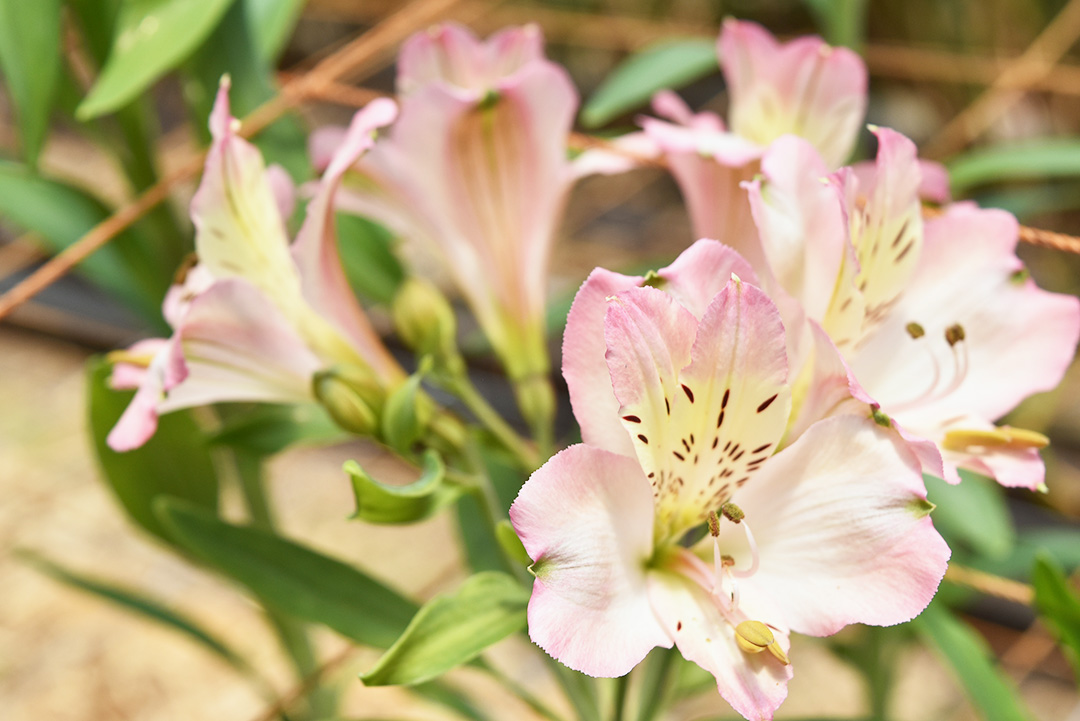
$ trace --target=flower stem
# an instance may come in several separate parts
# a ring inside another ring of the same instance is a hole
[[[490,405],[477,390],[469,378],[463,374],[445,382],[444,388],[460,399],[483,426],[487,428],[505,448],[515,455],[523,469],[530,472],[539,466],[540,457],[536,450],[516,433],[510,426]]]
[[[477,663],[479,667],[490,675],[536,712],[550,721],[565,721],[562,717],[544,703],[533,693],[513,679],[482,659],[478,659]]]
[[[637,721],[652,721],[668,705],[675,689],[679,669],[675,663],[677,652],[672,649],[657,648],[649,655],[644,666],[644,676]]]

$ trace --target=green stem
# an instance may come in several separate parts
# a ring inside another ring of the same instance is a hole
[[[627,695],[629,684],[629,673],[615,679],[615,689],[612,712],[612,721],[623,721],[627,699]]]
[[[565,721],[562,717],[544,703],[535,695],[523,686],[482,659],[477,659],[477,665],[540,715],[552,721]]]
[[[553,669],[556,679],[562,687],[569,701],[574,707],[579,721],[600,721],[600,713],[594,680],[568,668],[545,654],[543,655]]]
[[[669,649],[656,649],[646,661],[638,716],[636,721],[651,721],[668,705],[675,689],[677,677],[678,667],[675,663],[676,657],[676,651]]]
[[[273,532],[275,526],[273,509],[265,490],[263,467],[263,458],[257,454],[234,450],[233,455],[236,470],[251,523],[262,530]],[[304,623],[265,604],[264,610],[281,643],[291,660],[300,681],[313,676],[319,670],[320,664]],[[335,693],[330,689],[316,685],[307,695],[312,717],[317,719],[331,717],[336,713],[337,701]]]
[[[539,466],[540,457],[536,450],[520,437],[490,405],[477,390],[467,376],[463,375],[446,382],[445,389],[459,398],[482,425],[488,429],[505,448],[515,455],[524,470],[531,472]]]

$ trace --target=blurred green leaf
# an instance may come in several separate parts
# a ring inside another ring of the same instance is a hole
[[[584,105],[580,116],[581,124],[588,128],[596,128],[623,114],[648,102],[655,93],[664,89],[677,89],[717,71],[718,67],[715,40],[694,38],[668,40],[645,49],[628,58],[611,72]]]
[[[955,194],[962,195],[974,187],[987,184],[1019,180],[1072,177],[1080,176],[1080,138],[1047,138],[1041,140],[1009,145],[1000,145],[977,149],[953,158],[947,165],[952,189]]]
[[[61,0],[0,0],[0,63],[11,99],[15,107],[19,126],[22,155],[29,166],[36,167],[37,159],[47,132],[50,113],[60,74],[62,56],[60,52]]]
[[[959,485],[951,485],[940,479],[928,475],[924,476],[929,498],[937,507],[932,515],[935,526],[950,545],[960,543],[981,555],[1000,558],[1009,553],[1015,544],[1015,532],[1001,486],[991,480],[965,470],[960,470],[962,481]]]
[[[1044,214],[1065,212],[1080,209],[1080,180],[1071,182],[1041,183],[1019,187],[1014,185],[990,191],[972,193],[967,196],[983,208],[999,208],[1010,212],[1023,222]]]
[[[986,721],[1029,721],[1031,717],[1016,694],[1010,681],[992,661],[992,655],[984,639],[966,624],[957,618],[943,605],[935,601],[914,621],[917,630],[927,644],[934,648],[953,671],[970,700]]]
[[[832,45],[848,47],[857,50],[861,50],[866,30],[866,0],[803,0],[816,17],[824,39]]]
[[[76,187],[38,176],[21,164],[0,161],[0,215],[24,230],[35,232],[50,251],[59,252],[75,242],[96,225],[110,215],[110,211],[100,202]],[[86,258],[77,267],[87,278],[137,311],[160,324],[160,301],[166,289],[147,268],[145,256],[138,237],[132,231],[125,231],[108,244]]]
[[[465,489],[458,485],[445,483],[445,467],[437,452],[429,449],[424,453],[424,465],[421,477],[410,484],[394,486],[381,483],[373,479],[354,461],[348,461],[343,468],[351,477],[357,508],[352,518],[380,524],[410,523],[428,518],[457,500]]]
[[[404,268],[394,252],[394,235],[383,226],[366,218],[345,213],[337,213],[336,218],[339,253],[350,285],[355,293],[373,302],[390,305],[406,275]]]
[[[251,673],[251,666],[224,643],[216,638],[194,621],[138,591],[131,590],[72,571],[32,551],[20,550],[18,554],[22,559],[42,573],[60,582],[116,604],[138,615],[178,631],[216,655],[244,674]]]
[[[261,56],[243,2],[237,2],[226,13],[212,34],[193,55],[186,67],[184,93],[197,128],[204,140],[208,139],[206,120],[210,113],[222,76],[228,73],[232,80],[230,95],[231,110],[235,117],[242,118],[277,95],[273,66]],[[307,152],[307,135],[294,116],[284,116],[258,133],[251,141],[259,148],[268,164],[279,164],[299,183],[311,177],[311,167]]]
[[[210,442],[229,446],[261,456],[273,455],[294,445],[303,443],[318,444],[331,443],[349,437],[333,421],[321,406],[314,404],[292,405],[258,404],[249,410],[230,419],[215,433],[209,437]]]
[[[1036,528],[1023,530],[1018,537],[1017,542],[1011,553],[1004,557],[994,559],[982,558],[970,560],[971,565],[983,571],[1020,580],[1028,580],[1036,559],[1040,552],[1048,553],[1061,565],[1070,570],[1080,567],[1080,530],[1068,528],[1048,529]]]
[[[1056,631],[1061,643],[1068,651],[1069,659],[1080,683],[1080,600],[1075,589],[1070,585],[1060,564],[1048,553],[1041,552],[1036,559],[1032,574],[1032,581],[1035,591],[1035,605],[1040,613]]]
[[[245,586],[269,606],[304,620],[324,624],[358,643],[383,648],[392,644],[407,626],[417,608],[412,602],[357,569],[291,541],[255,528],[232,525],[191,505],[163,498],[155,507],[158,516],[176,541],[210,566]]]
[[[122,453],[115,452],[106,445],[106,438],[135,394],[131,391],[116,392],[107,386],[112,367],[99,356],[88,362],[88,401],[89,423],[98,460],[106,482],[133,521],[172,545],[172,536],[161,524],[152,507],[158,497],[171,497],[184,500],[198,507],[216,512],[218,500],[218,479],[204,435],[186,410],[163,415],[159,420],[156,432],[143,447]]]
[[[496,536],[501,548],[506,556],[520,564],[523,569],[531,565],[532,561],[511,523],[508,519],[501,519],[496,526]]]
[[[456,592],[436,597],[424,605],[412,620],[405,632],[362,679],[367,686],[415,684],[428,680],[473,659],[488,647],[526,626],[526,608],[531,593],[510,576],[495,572],[475,574],[466,580]]]
[[[457,506],[459,530],[470,567],[475,571],[497,570],[502,571],[508,570],[506,557],[494,543],[486,514],[475,495],[467,495],[461,499]],[[475,444],[498,499],[500,510],[507,511],[525,480],[525,475],[519,470],[514,458],[498,444],[485,434],[478,434]]]
[[[425,431],[430,415],[430,402],[421,389],[421,380],[431,365],[422,361],[430,361],[429,356],[421,361],[421,367],[389,394],[383,409],[381,420],[381,433],[388,446],[408,454]]]
[[[307,0],[243,0],[245,10],[250,22],[260,56],[264,62],[273,65],[285,47]]]
[[[425,683],[411,686],[409,690],[425,699],[449,709],[470,721],[489,721],[490,717],[481,710],[465,695],[440,680],[435,680]]]
[[[210,34],[235,0],[129,0],[121,5],[108,58],[92,88],[77,110],[77,116],[84,120],[117,110],[146,90],[151,84],[185,60]]]

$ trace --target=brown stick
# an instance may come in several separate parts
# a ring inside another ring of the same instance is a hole
[[[949,564],[945,576],[945,580],[974,589],[984,594],[1030,606],[1034,599],[1034,590],[1030,585],[1010,579],[998,576],[957,564]]]
[[[242,123],[241,135],[250,137],[266,127],[288,110],[303,101],[307,92],[319,92],[326,83],[355,75],[389,53],[412,32],[438,19],[460,0],[420,0],[406,6],[319,63],[307,74],[297,78],[281,89],[280,93],[247,116]],[[60,278],[80,262],[138,220],[155,206],[165,200],[176,185],[195,176],[202,166],[205,152],[192,157],[179,168],[90,230],[81,238],[0,297],[0,322],[15,309]]]

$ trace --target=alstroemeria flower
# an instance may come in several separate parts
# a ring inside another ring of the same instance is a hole
[[[167,295],[163,313],[175,332],[170,338],[145,341],[118,355],[112,381],[115,388],[139,387],[135,397],[108,437],[113,450],[129,450],[143,444],[156,430],[158,413],[223,401],[305,402],[313,400],[312,377],[316,372],[342,363],[364,369],[378,383],[390,386],[405,375],[378,338],[349,288],[336,253],[331,200],[344,170],[372,145],[374,129],[392,121],[396,108],[391,101],[375,101],[357,116],[324,176],[319,191],[308,206],[307,218],[291,249],[282,213],[284,184],[265,168],[260,152],[235,134],[237,122],[229,113],[228,83],[223,81],[210,121],[213,138],[203,178],[191,205],[199,263]]]
[[[664,120],[641,118],[642,127],[662,153],[685,198],[696,237],[722,238],[757,266],[753,223],[741,183],[750,180],[758,171],[761,156],[770,143],[785,134],[795,134],[810,140],[834,169],[844,162],[854,145],[866,105],[867,70],[857,54],[845,48],[832,48],[817,37],[803,37],[782,44],[757,23],[728,19],[718,39],[718,53],[728,87],[730,128],[714,112],[693,113],[677,95],[669,91],[657,94],[652,107]]]
[[[629,672],[653,647],[677,645],[683,655],[715,675],[721,695],[747,719],[769,719],[785,697],[792,673],[789,632],[826,636],[853,622],[887,625],[910,620],[928,604],[944,574],[949,550],[929,521],[919,463],[898,436],[864,416],[845,415],[816,423],[779,453],[792,405],[784,328],[776,307],[764,292],[730,273],[745,262],[715,242],[702,241],[664,272],[666,292],[649,286],[617,290],[606,298],[601,335],[595,331],[595,299],[614,278],[598,269],[580,292],[566,332],[564,366],[585,442],[562,451],[530,477],[510,510],[511,520],[532,560],[536,578],[528,611],[530,637],[551,655],[572,668],[594,676],[618,676]],[[606,390],[617,406],[611,409],[602,389],[585,389],[576,378],[584,359],[592,358],[598,343],[606,357]],[[708,522],[709,531],[699,543],[683,546],[688,533]]]
[[[775,279],[783,291],[800,301],[809,318],[820,322],[843,354],[860,386],[914,439],[927,439],[941,448],[944,464],[923,453],[927,471],[958,482],[957,466],[995,477],[1003,485],[1036,488],[1043,484],[1044,467],[1037,451],[1046,439],[1026,431],[994,427],[993,422],[1030,394],[1054,388],[1073,357],[1080,329],[1080,310],[1076,299],[1039,290],[1028,277],[1015,253],[1019,233],[1015,218],[1000,210],[982,210],[968,203],[949,205],[941,216],[923,219],[920,196],[927,188],[913,143],[893,130],[873,128],[880,144],[874,171],[842,169],[823,185],[827,167],[807,142],[790,136],[775,142],[762,163],[764,179],[749,185],[766,267],[757,269]]]
[[[542,36],[535,26],[507,29],[482,42],[461,26],[447,24],[413,36],[405,43],[398,61],[399,118],[384,138],[347,173],[337,201],[339,208],[376,218],[439,259],[465,297],[513,381],[547,373],[548,365],[544,334],[544,297],[550,251],[567,192],[576,174],[567,158],[566,144],[579,98],[565,70],[544,58]]]

